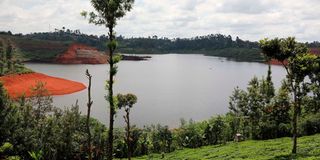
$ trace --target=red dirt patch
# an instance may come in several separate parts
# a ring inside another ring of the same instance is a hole
[[[44,74],[38,73],[29,73],[31,74],[13,75],[9,75],[1,77],[0,78],[0,82],[1,80],[3,84],[8,93],[11,98],[17,98],[23,94],[24,93],[26,97],[28,97],[32,96],[31,88],[35,86],[38,82],[42,82],[45,83],[45,87],[48,91],[50,95],[61,95],[68,94],[80,91],[86,88],[84,84],[77,82],[64,79],[50,76]]]
[[[320,48],[310,48],[310,52],[317,55],[320,55]]]
[[[318,48],[310,48],[310,53],[312,54],[319,55],[320,57],[320,49]],[[267,63],[270,63],[268,64],[275,65],[281,65],[283,64],[279,61],[275,59],[273,59]],[[286,61],[285,59],[284,64],[287,65],[288,63],[287,59]]]
[[[96,48],[92,47],[82,44],[72,44],[68,49],[68,50],[63,53],[56,58],[55,62],[63,64],[103,64],[107,63],[108,57],[107,55],[102,52],[99,52]]]
[[[273,59],[268,62],[268,63],[272,65],[283,65],[281,62],[275,59]],[[284,64],[287,65],[288,63],[287,59],[286,61],[285,59]]]

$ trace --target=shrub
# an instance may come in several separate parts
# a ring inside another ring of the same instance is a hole
[[[303,119],[302,118],[302,122],[300,124],[300,130],[302,135],[311,135],[313,134],[320,133],[320,114],[318,113],[319,114],[315,114],[309,115]]]

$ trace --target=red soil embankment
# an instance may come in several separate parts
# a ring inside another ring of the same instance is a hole
[[[0,82],[1,80],[3,84],[8,93],[11,98],[17,98],[23,94],[27,97],[33,96],[32,93],[31,88],[35,86],[36,86],[37,83],[41,82],[45,84],[45,87],[48,91],[50,95],[61,95],[68,94],[80,91],[86,88],[84,84],[77,82],[64,79],[50,76],[44,74],[38,73],[29,73],[31,74],[13,75],[9,75],[1,77],[0,78]]]
[[[73,44],[68,48],[69,49],[57,57],[55,61],[56,63],[67,64],[103,64],[107,63],[108,59],[108,56],[102,52],[99,52],[96,48],[92,47],[82,44]]]
[[[310,52],[317,55],[320,55],[320,48],[310,48]]]
[[[311,54],[320,55],[320,48],[310,48],[310,52]],[[273,59],[267,63],[270,63],[268,64],[277,65],[282,65],[282,63],[281,62],[274,59]],[[288,63],[287,59],[286,61],[285,59],[284,64],[287,65]]]
[[[275,59],[273,59],[268,62],[268,63],[272,65],[283,65],[281,62]],[[287,65],[288,63],[288,62],[286,59],[284,62],[284,65]]]

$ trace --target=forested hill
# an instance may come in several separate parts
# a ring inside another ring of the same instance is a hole
[[[224,57],[235,60],[240,61],[263,61],[263,58],[260,53],[257,42],[244,41],[237,37],[234,41],[231,36],[227,36],[220,34],[210,34],[212,35],[193,37],[195,38],[177,38],[173,39],[163,38],[159,38],[156,36],[145,38],[125,38],[119,37],[120,45],[120,51],[127,53],[132,53],[139,54],[137,53],[150,54],[176,53],[191,54],[202,54],[212,56]]]
[[[117,37],[119,44],[118,51],[122,53],[135,54],[165,54],[169,53],[188,54],[202,54],[210,56],[226,57],[226,58],[238,61],[250,61],[261,62],[263,59],[257,42],[252,42],[243,40],[238,37],[232,38],[229,34],[228,36],[220,34],[211,34],[211,35],[192,37],[194,38],[179,38],[171,39],[163,37],[160,38],[155,36],[144,38],[126,38],[122,36]],[[55,44],[55,41],[61,44],[81,43],[96,47],[100,50],[106,50],[106,46],[107,36],[103,35],[100,36],[83,34],[78,30],[73,30],[62,28],[64,29],[56,29],[55,32],[47,32],[27,34],[26,35],[18,34],[13,34],[10,32],[0,32],[0,36],[11,36],[20,41],[31,41],[29,40],[37,41],[37,45],[42,39],[48,47],[52,50],[52,47],[48,46],[48,42]],[[307,45],[314,47],[318,47],[320,46],[319,42],[315,42]],[[51,54],[45,58],[50,58],[50,55],[55,55],[60,53]]]

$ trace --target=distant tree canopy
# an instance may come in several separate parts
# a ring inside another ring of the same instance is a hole
[[[191,37],[193,38],[176,38],[170,39],[166,37],[159,37],[155,35],[147,37],[134,37],[128,38],[121,35],[116,37],[117,40],[121,42],[119,47],[124,48],[147,48],[158,49],[159,51],[168,52],[176,50],[196,50],[211,49],[236,48],[259,48],[258,42],[254,42],[246,40],[243,40],[236,36],[235,39],[230,35],[216,34],[208,34],[210,35]],[[108,49],[104,42],[109,38],[105,35],[98,36],[96,35],[90,35],[83,33],[78,29],[74,30],[63,27],[60,29],[55,28],[53,32],[37,32],[24,35],[20,33],[14,34],[10,31],[0,31],[0,35],[7,35],[22,36],[27,38],[31,38],[43,40],[62,41],[74,41],[87,44],[92,45],[102,50]],[[320,41],[314,41],[304,43],[310,48],[320,48]]]
[[[156,35],[147,37],[125,37],[121,35],[115,38],[119,42],[118,51],[122,53],[135,54],[155,54],[178,53],[205,54],[204,55],[223,57],[239,61],[251,61],[260,62],[264,61],[264,57],[261,55],[261,51],[257,42],[252,42],[247,40],[243,40],[237,36],[233,38],[231,35],[215,34],[210,34],[210,35],[191,37],[193,38],[176,38],[170,39],[166,37],[160,37]],[[0,32],[0,35],[11,35],[27,39],[45,40],[62,42],[65,43],[81,43],[93,46],[104,52],[107,48],[106,42],[109,36],[105,35],[98,36],[96,35],[89,35],[82,33],[79,29],[73,30],[64,27],[61,29],[56,29],[52,32],[45,32],[33,33],[24,35],[20,33],[18,34],[13,34],[9,31],[7,32]],[[320,42],[316,41],[312,42],[306,42],[307,47],[312,48],[320,48]]]
[[[191,38],[178,38],[170,39],[166,37],[151,36],[147,37],[135,37],[127,38],[122,35],[115,37],[119,44],[117,48],[119,52],[130,54],[164,54],[171,53],[202,54],[212,56],[224,57],[239,61],[256,61],[260,62],[263,61],[257,42],[244,41],[237,36],[234,41],[230,35],[226,36],[221,34],[212,34],[204,36],[199,36]],[[19,38],[21,42],[32,40],[39,41],[45,40],[45,42],[51,43],[56,41],[62,44],[81,43],[93,46],[104,52],[107,48],[106,42],[109,36],[103,35],[99,36],[95,35],[89,35],[81,33],[80,30],[74,30],[63,28],[61,29],[56,29],[52,32],[33,33],[25,35],[19,34],[14,34],[15,38]],[[6,32],[0,33],[0,35],[11,36],[13,35]],[[50,52],[49,56],[54,54]]]
[[[115,38],[122,43],[120,47],[125,48],[147,48],[156,49],[162,52],[168,52],[176,50],[191,50],[214,49],[220,49],[233,47],[238,48],[258,48],[258,43],[256,42],[245,41],[236,36],[234,41],[230,35],[226,36],[221,34],[210,34],[210,35],[191,37],[193,38],[178,38],[170,39],[166,37],[159,37],[155,35],[147,37],[136,37],[126,38],[121,35]],[[64,27],[61,29],[57,29],[53,32],[44,32],[34,33],[23,35],[24,37],[44,40],[63,41],[74,41],[87,44],[92,45],[102,50],[105,50],[107,46],[103,43],[109,38],[105,35],[98,36],[96,35],[88,35],[80,32],[80,30],[76,30],[66,29]],[[0,34],[12,35],[12,33],[4,32],[0,32]]]

